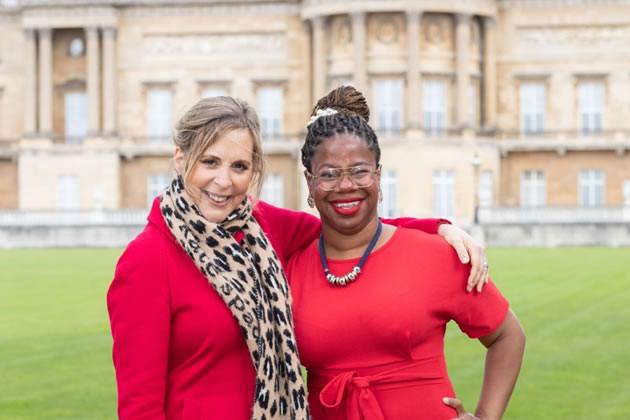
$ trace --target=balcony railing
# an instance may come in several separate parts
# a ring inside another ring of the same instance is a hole
[[[605,207],[591,208],[569,207],[549,207],[531,208],[509,207],[494,207],[490,208],[480,208],[478,213],[480,223],[485,225],[500,224],[559,224],[608,223],[630,223],[630,207]]]
[[[118,210],[51,210],[47,211],[33,210],[0,210],[0,228],[5,227],[23,227],[46,226],[141,226],[145,224],[148,213],[148,209],[120,209]]]

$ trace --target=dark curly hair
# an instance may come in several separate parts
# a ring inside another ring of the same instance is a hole
[[[363,140],[373,154],[377,165],[380,161],[380,149],[377,137],[374,131],[368,123],[370,112],[365,98],[361,92],[350,86],[342,86],[333,90],[327,95],[319,100],[312,111],[311,116],[315,115],[317,111],[330,108],[339,112],[332,115],[321,116],[307,126],[307,132],[304,145],[301,150],[301,158],[304,166],[310,173],[312,160],[319,147],[324,141],[337,135],[346,134],[355,135]]]

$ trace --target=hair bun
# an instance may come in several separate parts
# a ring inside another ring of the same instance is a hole
[[[311,116],[316,116],[318,110],[332,109],[353,116],[358,116],[369,122],[370,111],[366,100],[363,94],[352,86],[340,86],[329,93],[318,101],[312,111]]]

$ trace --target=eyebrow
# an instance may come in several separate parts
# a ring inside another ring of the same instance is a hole
[[[346,167],[333,166],[332,164],[326,163],[322,164],[320,168],[321,169],[348,169],[353,168],[359,166],[371,166],[371,163],[362,161],[360,162],[354,163],[352,166]]]

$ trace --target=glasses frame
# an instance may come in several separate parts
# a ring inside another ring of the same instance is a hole
[[[371,178],[371,182],[367,185],[361,186],[356,185],[351,175],[351,170],[358,167],[361,167],[362,165],[344,168],[329,168],[332,170],[337,170],[341,171],[339,175],[336,179],[336,185],[332,188],[325,188],[321,186],[318,179],[322,178],[320,176],[313,174],[308,171],[304,171],[311,181],[315,181],[316,186],[324,191],[333,191],[338,188],[345,174],[355,188],[368,188],[373,184],[376,179],[373,175],[380,175],[383,165],[379,164],[376,169],[371,169],[370,174]]]

